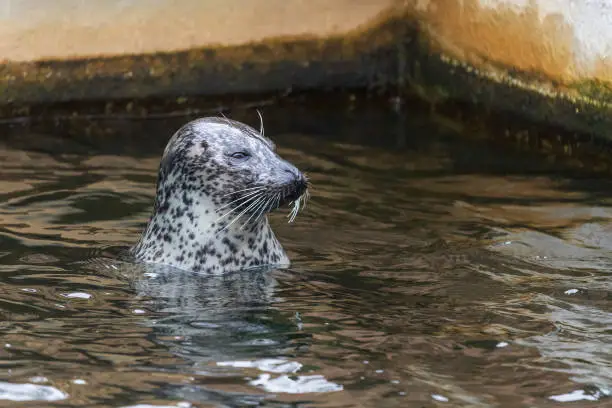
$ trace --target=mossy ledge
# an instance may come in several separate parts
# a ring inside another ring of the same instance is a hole
[[[423,22],[413,10],[394,8],[370,23],[345,34],[323,38],[309,37],[275,38],[238,46],[208,47],[177,52],[67,60],[55,60],[21,63],[6,62],[0,66],[0,87],[3,96],[0,102],[0,116],[7,117],[35,115],[39,112],[51,113],[57,106],[61,111],[69,103],[75,114],[97,110],[111,115],[117,111],[107,107],[122,105],[129,112],[133,106],[145,106],[148,99],[169,99],[179,106],[192,97],[208,99],[210,106],[232,97],[257,101],[259,95],[278,95],[336,90],[356,90],[392,96],[416,96],[434,109],[459,101],[489,117],[497,111],[501,114],[510,113],[544,127],[551,126],[563,133],[584,135],[580,140],[612,141],[611,85],[600,81],[583,81],[573,84],[560,84],[536,72],[522,72],[490,62],[475,67],[443,52],[430,37]],[[148,109],[141,109],[142,116],[146,116]]]

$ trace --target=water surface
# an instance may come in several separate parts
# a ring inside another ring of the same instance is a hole
[[[3,125],[0,158],[0,406],[73,406],[102,407],[154,406],[193,407],[508,407],[607,406],[612,386],[612,304],[610,294],[612,255],[612,184],[606,179],[589,179],[549,165],[540,157],[464,142],[452,127],[419,113],[400,117],[377,108],[354,112],[273,108],[264,111],[267,135],[275,140],[281,154],[307,172],[313,181],[312,202],[293,224],[287,224],[286,211],[272,215],[272,224],[294,263],[289,270],[206,276],[126,266],[113,260],[114,248],[133,244],[150,213],[159,156],[169,135],[189,118],[177,117],[142,120],[104,118],[93,121],[28,121]],[[257,126],[255,113],[243,117]]]

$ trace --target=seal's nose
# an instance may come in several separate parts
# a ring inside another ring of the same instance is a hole
[[[296,177],[296,172],[294,168],[287,167],[284,169],[284,173],[287,178],[292,179]]]
[[[283,177],[284,182],[288,183],[292,183],[297,181],[298,180],[302,177],[303,177],[300,171],[294,166],[287,162],[284,162],[284,165],[282,169]]]
[[[287,162],[285,162],[285,166],[283,166],[283,179],[288,188],[286,198],[288,199],[295,200],[305,192],[307,188],[308,184],[305,176],[294,166]]]

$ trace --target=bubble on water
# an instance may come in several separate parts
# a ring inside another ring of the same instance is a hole
[[[579,292],[579,289],[577,289],[573,288],[575,289],[570,289],[565,291],[564,293],[567,295],[573,295]]]
[[[48,380],[46,377],[42,376],[33,376],[35,377],[31,377],[29,380],[34,383],[41,383],[48,382]]]
[[[134,309],[132,312],[135,314],[145,314],[146,312],[144,310],[140,309]]]
[[[502,341],[502,342],[497,343],[496,347],[499,348],[503,348],[508,346],[510,344],[507,342]]]
[[[438,394],[432,394],[431,396],[434,400],[442,402],[448,402],[449,400],[448,398]]]
[[[72,381],[74,384],[81,385],[87,384],[87,382],[85,380],[81,379],[75,379]]]

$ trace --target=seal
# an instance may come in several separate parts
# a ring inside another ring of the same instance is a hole
[[[259,132],[244,123],[220,117],[207,117],[194,120],[181,127],[169,140],[160,162],[153,213],[139,240],[130,251],[136,259],[146,263],[160,264],[190,271],[216,274],[266,266],[288,266],[290,262],[284,250],[270,227],[267,215],[279,207],[293,203],[294,207],[290,217],[291,222],[308,195],[308,181],[304,174],[277,154],[274,143],[263,134],[263,123]]]

